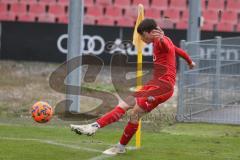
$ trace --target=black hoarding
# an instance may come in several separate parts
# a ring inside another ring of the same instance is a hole
[[[32,23],[8,22],[2,22],[1,45],[0,59],[24,60],[37,61],[58,62],[62,62],[66,60],[67,46],[67,25],[63,24],[54,24]],[[125,45],[132,41],[133,28],[105,27],[107,26],[84,26],[84,35],[83,40],[84,46],[83,51],[83,55],[93,54],[99,57],[104,60],[105,64],[109,64],[111,57],[111,55],[117,52],[128,55],[130,61],[135,61],[136,57],[136,53],[134,47]],[[165,30],[165,34],[171,38],[174,43],[178,46],[181,39],[186,39],[186,30]],[[218,35],[224,37],[239,36],[240,33],[232,33],[206,32],[202,32],[201,35],[202,39],[209,39],[213,38]],[[147,45],[144,50],[144,61],[151,61],[152,45]]]

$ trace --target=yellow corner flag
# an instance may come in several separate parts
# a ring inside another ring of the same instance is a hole
[[[138,17],[135,25],[133,37],[133,43],[135,47],[137,50],[137,74],[137,90],[141,87],[142,83],[142,51],[144,46],[144,42],[141,39],[138,33],[137,32],[137,28],[138,26],[144,18],[144,8],[142,4],[139,4],[138,7]],[[138,129],[136,133],[136,148],[140,148],[141,146],[141,121],[140,119]]]

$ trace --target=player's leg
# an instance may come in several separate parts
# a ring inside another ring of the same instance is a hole
[[[125,147],[129,142],[133,136],[136,132],[138,128],[140,118],[147,113],[146,111],[141,108],[137,105],[132,109],[132,110],[130,114],[130,119],[128,123],[125,128],[121,138],[118,144],[110,148],[103,152],[104,154],[111,155],[115,155],[120,153],[124,153],[126,152]]]
[[[133,136],[136,132],[138,128],[138,123],[140,118],[144,115],[150,112],[160,104],[163,103],[171,97],[173,93],[173,89],[169,89],[171,90],[167,90],[160,95],[158,96],[152,96],[140,97],[136,98],[137,103],[136,105],[131,112],[130,116],[130,120],[126,126],[125,128],[122,136],[119,143],[113,147],[103,152],[104,154],[111,155],[115,155],[121,153],[125,153],[125,147],[129,142]],[[150,86],[144,86],[143,89],[148,90],[152,90],[152,87]]]
[[[127,105],[132,103],[132,106],[134,106],[134,103],[129,101],[131,98],[129,97],[128,103],[124,102],[119,103],[115,108],[101,117],[95,122],[87,125],[71,125],[71,129],[77,133],[79,134],[83,134],[91,136],[92,135],[100,128],[102,128],[106,126],[119,120],[126,112],[128,110],[133,107]]]

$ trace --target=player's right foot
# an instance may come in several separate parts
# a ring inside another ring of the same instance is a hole
[[[75,132],[76,133],[81,135],[82,134],[89,136],[90,136],[94,135],[97,130],[99,129],[98,125],[93,124],[83,125],[73,125],[71,124],[70,126],[71,130]]]
[[[119,144],[116,145],[104,151],[103,154],[114,156],[114,155],[126,153],[126,151],[125,147]]]

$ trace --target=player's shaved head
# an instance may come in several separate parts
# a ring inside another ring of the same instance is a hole
[[[157,24],[155,20],[153,19],[145,19],[138,25],[137,32],[142,35],[144,31],[145,32],[149,32],[148,33],[155,29],[157,29]]]

